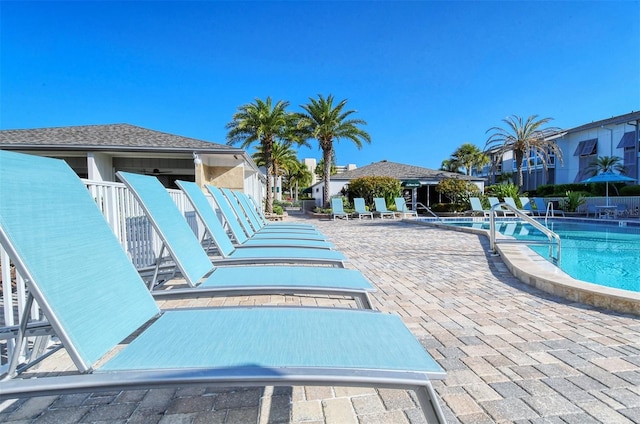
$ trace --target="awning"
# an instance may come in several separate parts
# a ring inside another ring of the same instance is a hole
[[[625,132],[619,143],[616,148],[620,148],[633,147],[636,145],[634,138],[635,140],[635,132],[627,132],[626,134]]]
[[[582,141],[578,144],[577,150],[574,152],[574,156],[587,156],[591,155],[596,154],[597,150],[596,148],[598,139],[592,139],[588,140]]]
[[[401,186],[407,188],[414,188],[421,187],[422,185],[422,183],[418,180],[406,180],[401,182]]]

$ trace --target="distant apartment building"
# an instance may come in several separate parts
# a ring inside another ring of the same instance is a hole
[[[316,174],[316,170],[318,163],[315,158],[304,158],[303,162],[312,175],[312,181],[310,185],[312,186],[322,180],[320,175]],[[334,166],[335,170],[336,170],[336,174],[339,174],[356,169],[358,167],[354,164],[349,164],[345,165],[338,165]]]
[[[523,191],[535,190],[538,186],[546,184],[558,184],[577,183],[589,177],[587,171],[588,165],[601,156],[619,156],[626,169],[626,176],[639,180],[639,144],[640,136],[639,132],[640,112],[633,112],[593,122],[570,129],[560,131],[550,135],[548,139],[556,142],[563,154],[563,164],[555,156],[550,155],[546,169],[538,157],[523,164]],[[479,170],[474,170],[473,175],[486,177],[490,185],[505,181],[510,175],[515,182],[517,170],[516,164],[511,151],[500,158],[489,150],[488,154],[493,165],[488,165]]]

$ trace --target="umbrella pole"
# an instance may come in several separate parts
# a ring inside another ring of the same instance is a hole
[[[606,182],[606,206],[609,206],[609,202],[608,189],[608,182]]]

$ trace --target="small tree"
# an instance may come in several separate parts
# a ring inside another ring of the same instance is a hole
[[[442,179],[436,187],[436,191],[442,194],[450,200],[453,204],[468,203],[469,201],[469,197],[477,197],[480,193],[479,188],[474,184],[465,180],[456,178]]]
[[[615,171],[621,174],[626,174],[626,168],[622,162],[622,158],[615,156],[600,156],[591,162],[587,168],[587,170],[592,177],[601,173],[610,173]]]
[[[350,198],[354,198],[359,197],[364,198],[367,205],[372,206],[374,197],[383,197],[388,204],[393,203],[394,198],[401,196],[401,182],[395,178],[380,176],[368,176],[354,179],[350,181],[347,191]]]
[[[450,161],[460,167],[464,168],[466,176],[470,176],[473,168],[480,168],[489,163],[490,161],[488,156],[476,146],[470,143],[464,143],[453,152]]]

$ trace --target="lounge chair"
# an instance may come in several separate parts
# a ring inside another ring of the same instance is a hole
[[[322,236],[318,230],[311,226],[291,226],[287,223],[280,225],[266,225],[258,218],[254,206],[250,204],[248,199],[240,193],[226,188],[221,188],[220,190],[236,213],[240,220],[241,224],[248,224],[246,231],[284,233],[301,233],[301,234]]]
[[[319,233],[308,229],[293,229],[281,227],[262,228],[256,232],[251,225],[243,210],[240,206],[235,197],[229,192],[230,202],[221,189],[207,184],[206,188],[212,196],[222,214],[225,222],[229,227],[231,232],[236,240],[239,241],[248,236],[252,239],[271,239],[275,238],[313,240],[326,241],[326,237]]]
[[[344,218],[348,221],[349,215],[344,211],[343,202],[341,198],[332,198],[331,201],[331,205],[332,207],[331,216],[334,221],[337,218]]]
[[[0,242],[21,274],[27,276],[28,298],[36,300],[78,371],[66,370],[64,375],[21,378],[12,362],[5,379],[0,382],[0,399],[99,391],[113,391],[188,386],[266,386],[308,385],[380,387],[415,390],[418,401],[428,421],[441,422],[445,420],[430,380],[445,378],[445,372],[428,354],[398,316],[372,311],[323,308],[287,307],[249,307],[160,310],[103,217],[90,194],[68,165],[60,160],[0,151]],[[25,340],[22,333],[17,339],[18,348]]]
[[[524,214],[529,215],[531,214],[531,212],[523,208],[518,208],[517,204],[516,204],[514,199],[511,197],[506,197],[503,202],[512,207],[518,211]]]
[[[500,207],[493,210],[497,213],[502,213],[502,215],[506,217],[508,215],[515,215],[513,212],[507,209]],[[496,197],[488,197],[489,204],[490,204],[492,208],[497,204],[501,203],[499,199]]]
[[[212,239],[223,239],[229,236],[223,227],[223,223],[218,217],[211,204],[198,185],[194,182],[176,181],[176,183],[185,194],[204,226],[207,232]],[[235,248],[256,247],[270,247],[274,246],[283,247],[310,247],[324,249],[330,249],[335,248],[333,244],[329,242],[320,240],[288,239],[278,238],[272,235],[272,238],[249,238],[241,229],[238,233],[233,232],[236,243]]]
[[[161,205],[166,213],[150,215],[157,233],[190,288],[182,289],[163,290],[153,281],[149,284],[154,296],[160,298],[243,295],[252,294],[309,294],[340,295],[352,297],[360,307],[371,309],[372,305],[367,294],[375,290],[359,271],[340,268],[288,266],[273,266],[227,267],[214,266],[204,250],[173,203],[169,204],[166,200],[151,208],[155,212]],[[203,223],[216,242],[219,249],[228,250],[230,242],[203,193],[196,184],[180,181],[178,183],[195,207],[197,213],[202,213]],[[138,179],[138,174],[118,174],[146,200],[155,192],[156,200],[165,197],[160,194],[166,191],[153,176],[148,176]]]
[[[374,198],[374,202],[375,208],[374,214],[379,216],[380,218],[384,218],[385,216],[389,216],[394,219],[395,219],[395,214],[394,212],[387,209],[386,202],[384,198]]]
[[[355,213],[358,217],[358,219],[362,219],[362,217],[367,217],[367,216],[372,219],[373,219],[373,214],[372,212],[367,210],[365,204],[364,198],[354,198],[354,203]]]
[[[534,197],[533,200],[534,204],[536,207],[536,211],[538,216],[545,216],[546,214],[547,209],[547,205],[543,198],[538,197]]]
[[[484,217],[488,217],[491,215],[491,211],[487,209],[484,209],[482,205],[481,199],[477,197],[470,197],[469,199],[472,213],[482,213]]]
[[[408,208],[405,201],[404,197],[397,197],[393,200],[395,200],[396,207],[396,211],[404,218],[408,216],[418,217],[417,211],[414,211]]]
[[[255,211],[256,215],[260,222],[266,226],[281,227],[304,228],[313,229],[317,229],[311,224],[302,223],[282,222],[277,222],[269,221],[255,199],[252,196],[241,193],[248,198]]]
[[[155,177],[119,171],[116,175],[130,190],[139,203],[166,247],[170,252],[183,238],[188,238],[191,243],[192,249],[203,249],[174,202],[160,182]],[[248,247],[240,249],[235,248],[228,237],[215,237],[214,242],[222,259],[213,259],[213,263],[219,265],[264,264],[270,263],[307,264],[320,264],[344,267],[345,256],[338,251],[313,248],[254,247]],[[176,252],[172,252],[172,257],[177,257]]]
[[[278,222],[269,221],[258,206],[246,194],[239,191],[233,191],[229,189],[223,188],[223,193],[227,196],[233,195],[240,206],[240,207],[248,217],[251,224],[257,231],[262,228],[283,229],[281,228],[319,232],[313,225],[300,223]]]
[[[522,208],[522,210],[527,211],[529,211],[529,214],[532,215],[534,214],[529,198],[525,196],[520,196],[522,197],[519,197]]]

